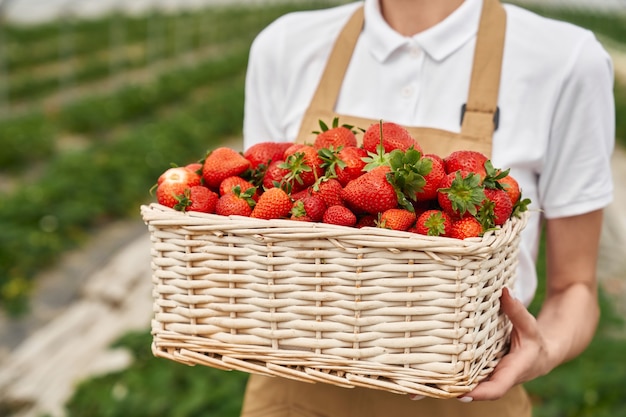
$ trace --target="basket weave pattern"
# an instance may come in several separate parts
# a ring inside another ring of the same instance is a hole
[[[362,229],[286,220],[265,220],[176,211],[156,204],[140,208],[152,239],[154,316],[152,326],[154,355],[192,365],[202,365],[349,387],[359,386],[447,399],[467,392],[492,371],[506,348],[510,329],[509,321],[498,311],[502,287],[512,285],[517,262],[519,236],[527,217],[508,221],[503,228],[481,238],[461,240],[426,236],[377,228]]]

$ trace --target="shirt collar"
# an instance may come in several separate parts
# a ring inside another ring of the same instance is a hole
[[[416,43],[425,53],[435,60],[439,61],[444,59],[476,35],[482,6],[482,0],[465,0],[462,5],[443,21],[427,30],[410,37],[406,37],[393,30],[383,18],[380,9],[379,0],[365,0],[364,13],[365,18],[364,35],[371,52],[376,59],[383,62],[397,49],[412,42]]]

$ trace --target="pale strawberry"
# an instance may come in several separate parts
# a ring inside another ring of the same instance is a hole
[[[386,178],[386,174],[390,172],[390,168],[386,166],[382,166],[372,170],[349,182],[342,190],[341,196],[346,205],[355,212],[362,213],[377,214],[398,206],[398,199],[395,188]]]
[[[410,133],[407,129],[400,125],[390,122],[381,122],[370,125],[363,135],[363,147],[367,152],[376,153],[378,145],[381,143],[381,130],[382,132],[382,143],[384,151],[388,153],[395,149],[399,149],[404,151],[412,147],[412,148],[422,152],[422,148],[416,139]]]
[[[205,185],[212,189],[217,190],[223,180],[231,176],[237,176],[241,174],[245,171],[250,168],[251,164],[243,155],[233,149],[226,147],[220,147],[208,153],[204,161],[202,173]]]
[[[341,147],[357,146],[357,139],[353,130],[353,126],[344,124],[339,126],[339,119],[335,117],[330,128],[321,120],[319,120],[321,131],[312,132],[316,134],[316,137],[313,145],[316,149],[329,148],[337,149]]]
[[[357,219],[354,213],[346,207],[341,205],[337,205],[328,207],[323,216],[323,223],[338,225],[352,227],[356,225]]]
[[[390,229],[395,230],[405,231],[412,227],[416,220],[416,216],[414,212],[405,209],[396,208],[387,210],[382,213],[378,222],[378,227]]]
[[[267,190],[261,194],[251,214],[251,217],[262,219],[272,219],[287,218],[292,207],[292,202],[291,198],[283,189],[274,187]]]
[[[195,171],[186,167],[172,167],[163,172],[158,178],[157,183],[159,185],[164,182],[180,183],[185,185],[186,187],[190,187],[201,184],[201,176]]]
[[[177,197],[184,194],[185,190],[201,184],[201,179],[200,175],[184,167],[174,167],[168,169],[160,175],[157,181],[156,197],[159,204],[172,208],[179,202]]]

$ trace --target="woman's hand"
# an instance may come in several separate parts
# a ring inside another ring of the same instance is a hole
[[[508,289],[504,288],[500,299],[502,311],[507,315],[513,325],[509,353],[503,357],[488,379],[480,383],[475,389],[459,398],[463,401],[478,400],[494,400],[502,397],[515,385],[531,380],[548,372],[551,368],[547,343],[535,318],[520,301],[512,297]]]

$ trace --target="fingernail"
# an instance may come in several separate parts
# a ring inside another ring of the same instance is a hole
[[[474,398],[465,396],[466,397],[461,397],[457,398],[457,400],[464,403],[468,403],[473,401],[473,399]]]
[[[415,401],[424,399],[426,397],[423,395],[412,395],[411,394],[410,399]]]

